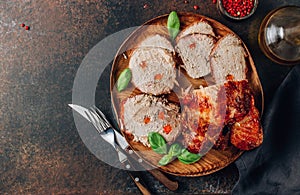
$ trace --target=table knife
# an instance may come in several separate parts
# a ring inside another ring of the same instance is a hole
[[[115,136],[113,129],[107,129],[100,125],[99,124],[104,122],[98,118],[97,117],[97,113],[92,112],[92,110],[89,110],[85,108],[75,105],[68,105],[71,107],[90,122],[94,125],[95,128],[103,139],[105,141],[111,145],[112,145],[118,155],[118,159],[121,164],[122,168],[127,172],[134,182],[143,195],[149,195],[151,194],[147,187],[145,183],[142,179],[141,174],[138,170],[137,166],[136,168],[137,163],[133,161],[125,154],[124,153],[118,144],[116,143]]]
[[[138,164],[140,164],[138,166],[142,165],[144,168],[145,169],[149,172],[158,180],[165,186],[170,190],[174,191],[178,189],[178,183],[177,181],[173,181],[171,180],[160,171],[157,169],[156,169],[145,163],[140,163],[136,163],[139,159],[139,157],[135,154],[126,140],[118,131],[113,128],[111,129],[114,131],[116,139],[118,144],[122,150],[126,151],[126,153],[130,155],[127,156],[132,160],[129,161],[135,161],[135,167]],[[73,104],[69,104],[69,106],[90,122],[91,122],[89,118],[86,114],[86,113],[88,109],[78,105]]]

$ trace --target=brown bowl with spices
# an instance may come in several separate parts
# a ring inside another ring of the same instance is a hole
[[[252,15],[254,14],[258,5],[258,0],[218,0],[217,5],[217,7],[221,14],[230,19],[240,21],[238,20],[243,20],[248,18]]]

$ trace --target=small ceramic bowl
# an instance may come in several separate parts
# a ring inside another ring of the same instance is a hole
[[[257,8],[258,4],[258,0],[252,0],[253,2],[253,7],[250,12],[249,12],[244,15],[239,12],[234,12],[234,11],[232,12],[236,14],[234,15],[235,14],[230,14],[228,10],[227,11],[223,4],[223,0],[218,0],[217,4],[218,10],[219,10],[221,14],[230,19],[235,20],[243,20],[248,18],[252,15],[253,15]],[[233,7],[232,9],[234,9]]]

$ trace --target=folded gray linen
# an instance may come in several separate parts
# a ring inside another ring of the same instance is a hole
[[[232,191],[232,194],[300,194],[300,65],[293,67],[276,92],[262,119],[262,123],[264,131],[264,140],[262,145],[256,149],[245,153],[236,161],[236,165],[239,170],[239,179]]]

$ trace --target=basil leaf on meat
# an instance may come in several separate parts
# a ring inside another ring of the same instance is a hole
[[[180,21],[178,16],[176,12],[174,11],[173,11],[169,14],[167,22],[167,28],[169,32],[171,38],[174,39],[178,35],[180,27]]]
[[[198,154],[190,153],[187,149],[183,149],[181,154],[178,157],[179,161],[185,164],[191,164],[197,162],[202,156]]]
[[[148,140],[153,151],[154,151],[159,154],[167,154],[167,145],[165,140],[159,133],[155,132],[150,132],[148,135]]]
[[[126,89],[126,88],[128,85],[131,79],[132,75],[131,70],[128,68],[127,68],[123,70],[120,75],[117,81],[117,89],[119,92],[125,89]]]

